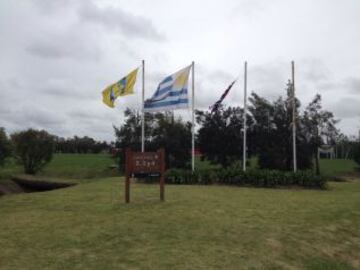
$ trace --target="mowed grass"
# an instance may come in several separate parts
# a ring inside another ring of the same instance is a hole
[[[44,177],[67,178],[81,179],[88,178],[92,178],[114,176],[119,173],[117,169],[111,168],[109,166],[115,165],[115,160],[111,158],[111,156],[107,154],[54,154],[53,158],[50,163],[45,166],[38,174],[39,176]],[[13,160],[10,160],[2,169],[0,166],[0,179],[8,179],[11,175],[22,174],[24,173],[23,168]]]
[[[320,159],[320,172],[325,175],[331,176],[335,176],[345,174],[351,173],[359,171],[359,167],[353,160],[349,159]]]
[[[117,177],[99,179],[69,188],[47,192],[5,196],[0,199],[0,269],[360,269],[360,183],[331,183],[328,191],[246,188],[219,186],[166,186],[166,202],[160,203],[158,185],[132,184],[130,205],[123,204],[123,179]]]
[[[50,164],[43,169],[39,174],[48,176],[70,178],[92,178],[108,176],[113,176],[119,173],[117,170],[108,167],[115,164],[115,160],[111,158],[111,156],[107,154],[56,154]]]
[[[360,269],[360,182],[331,183],[327,191],[246,188],[219,186],[166,186],[166,203],[159,202],[158,185],[136,184],[132,185],[131,205],[123,204],[123,179],[119,176],[115,178],[103,178],[118,174],[116,170],[108,168],[115,163],[109,155],[57,154],[51,162],[40,174],[41,178],[66,178],[62,181],[81,183],[75,187],[47,192],[7,195],[0,198],[0,269]],[[351,160],[321,160],[321,171],[328,176],[354,172],[356,165]],[[21,173],[22,169],[13,162],[0,169],[0,178],[6,179],[9,175]],[[204,168],[213,166],[207,162],[196,162]],[[93,178],[83,182],[84,178]],[[251,166],[256,166],[252,159]]]

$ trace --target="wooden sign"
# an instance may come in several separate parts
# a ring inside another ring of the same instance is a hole
[[[130,178],[135,176],[136,177],[141,177],[156,176],[160,177],[160,200],[164,202],[164,184],[165,162],[165,154],[164,149],[161,149],[156,152],[134,152],[130,149],[126,149],[125,172],[126,179],[125,184],[125,202],[128,203],[130,202]]]

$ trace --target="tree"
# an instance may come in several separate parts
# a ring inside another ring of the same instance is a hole
[[[153,128],[152,133],[151,148],[154,150],[161,148],[165,148],[166,162],[167,166],[170,167],[181,168],[188,167],[191,154],[190,150],[191,148],[191,123],[182,121],[181,117],[175,118],[173,112],[167,112],[163,114],[161,113],[155,114]]]
[[[12,151],[12,147],[11,143],[6,134],[4,128],[0,128],[0,166],[3,166],[5,162],[6,159],[11,156]]]
[[[14,144],[14,150],[15,156],[19,163],[23,165],[25,173],[30,174],[34,174],[44,167],[47,163],[51,161],[53,155],[54,147],[54,137],[45,131],[41,130],[28,129],[28,130],[12,134],[11,138]]]
[[[74,136],[73,138],[69,138],[65,139],[60,137],[54,136],[55,144],[55,152],[60,153],[99,153],[102,151],[109,150],[110,146],[104,141],[103,142],[97,141],[94,140],[94,139],[87,136],[82,137]]]
[[[213,163],[220,164],[224,167],[226,167],[237,161],[242,160],[243,150],[243,131],[242,133],[243,125],[243,110],[239,107],[231,107],[225,108],[221,106],[214,113],[201,111],[196,111],[196,119],[200,126],[197,137],[197,144],[205,157]],[[251,132],[252,120],[248,118],[247,122],[249,134]]]
[[[190,159],[191,131],[191,127],[190,123],[184,121],[180,118],[174,118],[172,112],[168,112],[164,113],[157,113],[153,114],[149,113],[145,113],[145,151],[155,151],[160,148],[164,148],[167,167],[186,167]],[[126,148],[130,148],[135,151],[141,151],[141,116],[139,112],[131,109],[126,109],[124,114],[125,116],[125,123],[118,128],[114,127],[116,139],[116,147],[120,150],[118,154],[120,164],[124,166],[125,154]]]
[[[335,138],[335,142],[336,146],[335,147],[335,152],[336,158],[345,159],[353,159],[358,145],[359,144],[358,139],[352,136],[349,137],[343,134],[344,133],[339,133]]]
[[[354,143],[353,155],[353,159],[360,167],[360,142],[355,142],[357,143]]]
[[[271,102],[255,93],[251,93],[249,109],[254,120],[252,139],[253,137],[252,145],[253,151],[258,155],[258,163],[260,168],[286,170],[292,170],[293,166],[292,126],[292,103],[291,94],[292,86],[289,80],[286,89],[287,95],[286,99],[279,97],[275,102]],[[312,167],[311,152],[310,146],[306,139],[306,133],[302,126],[302,117],[298,112],[301,103],[297,100],[295,101],[297,118],[296,124],[297,128],[296,138],[297,152],[297,164],[299,169],[307,169]]]
[[[334,115],[330,112],[322,109],[321,101],[321,97],[318,93],[307,107],[304,113],[303,121],[305,130],[306,130],[308,140],[311,146],[313,156],[315,159],[315,168],[316,174],[320,175],[320,170],[318,154],[318,149],[321,145],[326,144],[334,145],[338,131],[335,126],[338,121],[334,119]]]

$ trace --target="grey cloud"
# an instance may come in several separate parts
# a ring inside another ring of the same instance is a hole
[[[133,37],[146,39],[151,40],[161,41],[165,39],[164,35],[162,34],[156,29],[151,20],[143,17],[134,15],[119,8],[112,7],[100,8],[94,4],[90,2],[86,2],[86,4],[79,8],[79,15],[82,20],[90,22],[99,24],[108,28],[114,28],[118,30],[123,34],[129,37]]]
[[[41,128],[52,128],[52,129],[65,124],[67,120],[62,116],[57,113],[52,111],[34,107],[35,106],[29,106],[27,105],[16,108],[12,110],[7,110],[2,120],[5,122],[11,123],[11,125],[17,127],[16,129],[23,129],[28,127]]]
[[[248,86],[249,92],[254,91],[258,94],[263,95],[268,98],[275,99],[285,94],[285,90],[287,82],[290,78],[290,65],[286,63],[280,63],[276,64],[269,64],[252,66],[250,65],[248,69]]]
[[[27,49],[30,53],[41,57],[48,58],[59,58],[69,56],[69,51],[63,48],[55,46],[53,44],[37,42],[32,44],[27,48]]]
[[[235,79],[238,74],[231,74],[227,72],[219,70],[211,70],[213,71],[208,71],[206,75],[205,75],[207,80],[209,81],[213,81],[224,82],[226,85],[229,81],[229,83]]]
[[[321,83],[325,82],[325,83],[331,80],[332,75],[330,71],[325,65],[323,61],[317,58],[309,58],[300,62],[301,69],[304,70],[304,78],[310,82],[315,83]]]
[[[86,110],[88,111],[81,110],[75,109],[77,110],[71,110],[68,114],[69,117],[78,119],[81,121],[85,121],[89,120],[94,121],[94,120],[98,121],[105,121],[110,119],[115,116],[113,114],[109,112],[107,113],[101,113],[100,115],[98,111],[94,111]]]
[[[360,78],[351,77],[347,79],[346,78],[345,84],[349,90],[350,93],[355,94],[360,94]],[[359,104],[360,106],[360,103]]]
[[[89,99],[94,100],[92,99],[96,98],[96,93],[99,97],[99,93],[89,92],[91,91],[80,91],[83,89],[75,89],[77,88],[73,85],[69,84],[65,86],[48,84],[43,84],[45,85],[40,86],[39,91],[40,92],[44,95],[51,96],[56,99],[59,98],[66,98],[74,100],[78,100],[79,99],[84,100]]]
[[[269,7],[270,3],[269,1],[259,0],[242,0],[236,7],[232,9],[231,14],[231,16],[236,16],[240,15],[248,19],[253,19],[264,11]],[[271,4],[274,4],[275,1],[271,1]]]
[[[349,77],[345,78],[340,81],[326,81],[319,84],[319,88],[324,89],[322,90],[338,91],[344,94],[359,94],[360,92],[360,79],[355,77]]]
[[[346,133],[354,132],[355,117],[359,118],[357,95],[360,91],[358,71],[359,56],[358,49],[360,40],[356,26],[360,18],[356,12],[359,4],[355,1],[340,4],[333,0],[328,3],[296,0],[289,3],[284,0],[228,0],[225,5],[217,1],[186,1],[175,7],[173,2],[151,2],[144,0],[127,2],[125,5],[115,0],[104,1],[86,0],[58,0],[54,1],[38,0],[20,1],[5,0],[0,2],[0,24],[9,26],[0,28],[3,40],[0,55],[0,126],[5,126],[9,132],[29,127],[42,128],[60,136],[87,135],[109,140],[114,138],[111,124],[122,124],[124,107],[139,108],[141,87],[140,73],[135,91],[137,95],[119,99],[114,111],[101,103],[101,90],[124,75],[142,59],[146,59],[146,97],[150,97],[161,79],[183,66],[185,59],[196,59],[195,75],[196,107],[206,109],[218,99],[232,80],[240,73],[240,78],[224,101],[225,105],[242,106],[243,98],[243,65],[239,60],[249,58],[248,93],[255,91],[260,95],[272,100],[285,93],[286,84],[291,75],[290,61],[293,57],[296,61],[298,96],[305,106],[316,91],[321,93],[324,99],[324,108],[334,111],[336,117],[347,117],[340,124]],[[189,110],[175,112],[191,120]],[[294,10],[298,12],[298,16],[291,16]],[[326,23],[316,24],[318,20]],[[340,5],[342,12],[337,12]],[[335,20],[333,14],[338,14]]]
[[[32,3],[41,11],[46,14],[46,13],[53,12],[60,12],[58,11],[69,6],[69,4],[73,1],[69,0],[62,0],[50,1],[36,0],[32,0]]]
[[[66,32],[64,33],[49,33],[34,41],[30,43],[26,49],[29,53],[35,56],[47,59],[57,59],[66,58],[86,60],[98,60],[100,57],[100,51],[98,47],[93,43],[91,38],[77,34],[74,32]]]
[[[336,117],[345,118],[358,118],[360,115],[360,108],[359,103],[360,105],[360,99],[356,99],[351,97],[345,97],[340,99],[330,107],[333,108],[334,113]]]

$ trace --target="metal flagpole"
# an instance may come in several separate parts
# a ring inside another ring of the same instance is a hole
[[[243,171],[246,171],[246,133],[247,125],[246,121],[247,107],[247,63],[245,60],[244,69],[244,104],[243,123]]]
[[[293,130],[292,128],[293,136],[293,167],[295,173],[297,170],[297,163],[296,144],[296,109],[295,90],[295,65],[293,60],[292,62],[292,104],[293,109],[292,114],[292,118]]]
[[[145,74],[144,76],[145,70],[145,62],[146,61],[142,60],[142,102],[141,104],[142,108],[141,123],[141,152],[144,152],[145,150],[145,144],[144,140],[145,126],[144,108],[144,104],[145,86]]]
[[[195,65],[193,60],[192,65],[192,170],[194,173],[195,167],[195,127],[194,110],[194,105],[195,101],[194,88],[195,87],[194,82],[194,71]]]

